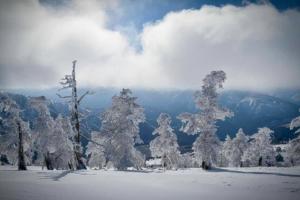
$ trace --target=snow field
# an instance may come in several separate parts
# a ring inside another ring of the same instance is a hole
[[[94,200],[112,200],[116,199],[125,200],[141,199],[146,200],[183,200],[220,199],[224,200],[229,199],[241,199],[245,200],[249,199],[263,200],[270,199],[275,200],[277,199],[298,200],[300,195],[300,167],[284,168],[223,168],[206,171],[197,168],[173,171],[154,170],[150,171],[148,170],[139,172],[132,171],[97,170],[75,171],[72,172],[56,170],[52,171],[42,170],[38,167],[30,167],[28,171],[17,171],[11,168],[1,166],[0,171],[0,199],[5,200],[41,200],[64,199],[81,200],[85,199]]]

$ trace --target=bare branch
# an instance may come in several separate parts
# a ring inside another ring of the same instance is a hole
[[[71,88],[71,84],[68,82],[58,82],[62,85],[69,85]]]
[[[71,86],[67,86],[63,87],[57,90],[60,91],[62,91],[60,90],[71,88]]]
[[[105,147],[104,146],[104,145],[92,140],[92,139],[89,138],[82,134],[80,134],[80,136],[93,143],[99,146]]]
[[[61,98],[72,98],[72,96],[63,96],[57,93],[56,94],[57,96]]]
[[[95,93],[94,92],[88,91],[87,91],[79,98],[78,103],[79,104],[83,98],[87,95],[91,95]]]

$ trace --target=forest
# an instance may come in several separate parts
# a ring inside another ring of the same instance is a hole
[[[300,116],[295,118],[290,122],[289,128],[299,135],[283,146],[276,146],[272,144],[272,138],[273,130],[267,127],[258,127],[257,132],[250,136],[245,134],[240,127],[234,138],[227,135],[225,141],[221,141],[216,134],[218,121],[223,121],[233,116],[233,112],[218,104],[219,90],[223,88],[223,84],[226,79],[225,71],[212,71],[203,79],[201,89],[194,92],[194,102],[198,112],[194,113],[183,112],[176,117],[183,123],[180,130],[188,135],[195,135],[196,139],[193,144],[192,151],[181,153],[178,143],[178,139],[171,125],[172,117],[167,113],[161,113],[157,119],[157,125],[152,133],[155,137],[150,143],[148,147],[151,153],[151,158],[147,161],[145,155],[135,147],[143,143],[140,134],[140,124],[147,122],[144,112],[144,108],[137,103],[137,98],[130,89],[122,89],[119,94],[112,97],[111,104],[99,117],[101,124],[99,131],[92,131],[90,139],[80,133],[80,113],[79,108],[81,101],[88,95],[94,95],[89,91],[85,92],[82,96],[78,96],[76,78],[76,61],[73,61],[72,73],[64,77],[60,83],[63,87],[59,90],[68,90],[71,95],[64,96],[57,94],[60,98],[66,99],[70,110],[70,116],[59,115],[55,118],[51,116],[48,106],[49,102],[44,96],[30,97],[29,106],[35,114],[34,120],[30,123],[22,118],[23,112],[12,98],[5,92],[0,92],[0,113],[1,118],[0,151],[2,164],[17,165],[19,170],[26,170],[28,165],[42,166],[49,170],[58,169],[80,170],[89,168],[94,169],[106,169],[127,170],[131,168],[138,170],[149,168],[161,168],[169,170],[176,170],[180,168],[196,168],[200,167],[206,170],[221,167],[237,167],[276,166],[286,167],[300,165]],[[81,138],[86,138],[89,142],[85,148],[82,147]]]

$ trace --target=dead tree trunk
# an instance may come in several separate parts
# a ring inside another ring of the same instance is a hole
[[[18,130],[19,141],[18,150],[18,170],[27,170],[25,159],[23,143],[23,134],[20,122],[17,122]]]
[[[80,135],[80,131],[79,110],[79,105],[81,101],[86,95],[91,94],[89,91],[85,92],[80,98],[78,98],[77,91],[76,74],[75,72],[76,60],[73,61],[72,71],[72,75],[65,75],[65,79],[61,79],[65,82],[60,82],[63,86],[62,90],[63,89],[71,88],[72,92],[71,96],[62,96],[58,94],[59,97],[64,98],[68,98],[71,100],[69,101],[72,105],[70,106],[72,107],[71,114],[71,123],[73,127],[75,133],[74,140],[74,152],[76,169],[86,169],[86,167],[83,161],[82,157],[82,153]]]
[[[75,70],[76,61],[77,60],[73,61],[72,78],[73,79],[72,96],[73,109],[72,112],[72,123],[75,129],[75,133],[76,133],[74,140],[75,138],[75,145],[74,149],[76,162],[76,169],[86,169],[86,167],[82,159],[82,155],[80,139],[80,127],[79,116],[78,105],[79,103],[77,93],[77,87],[76,83]]]

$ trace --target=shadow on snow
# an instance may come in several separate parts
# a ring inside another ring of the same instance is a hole
[[[92,171],[80,171],[82,170],[74,171],[70,170],[66,170],[59,173],[56,173],[56,171],[52,171],[36,172],[41,175],[42,175],[41,179],[50,179],[54,181],[59,181],[63,178],[67,176],[67,175],[71,173],[74,174],[87,176],[85,175],[98,175],[94,173],[89,173]],[[150,173],[150,171],[138,170],[116,170],[116,172],[136,173]],[[107,171],[106,169],[105,171]]]
[[[210,170],[207,171],[210,172],[228,172],[232,173],[247,174],[264,175],[273,175],[278,176],[291,177],[295,177],[299,178],[300,176],[300,175],[294,174],[290,174],[275,172],[265,172],[249,171],[241,171],[229,169],[219,168],[214,168]]]
[[[59,180],[66,176],[70,173],[73,173],[73,171],[69,170],[65,170],[67,171],[62,171],[62,172],[58,174],[56,173],[52,173],[53,171],[38,172],[36,173],[40,174],[44,176],[40,179],[50,179],[54,181],[61,181]]]
[[[275,172],[268,172],[248,171],[241,171],[229,169],[219,168],[213,168],[213,169],[206,171],[209,173],[211,172],[222,173],[222,172],[243,174],[248,175],[248,174],[261,175],[269,175],[278,176],[289,177],[300,178],[300,175],[295,174],[291,174]],[[60,173],[55,173],[55,171],[51,171],[39,172],[36,173],[43,175],[44,176],[40,179],[50,179],[54,181],[59,181],[66,176],[71,173],[81,175],[98,175],[96,174],[89,173],[92,171],[88,171],[86,174],[87,171],[83,171],[79,170],[80,171],[65,170],[67,171],[63,171]],[[158,173],[162,173],[165,171],[158,171],[160,172],[155,171],[135,170],[117,170],[115,172],[137,173],[154,173],[154,172]]]

